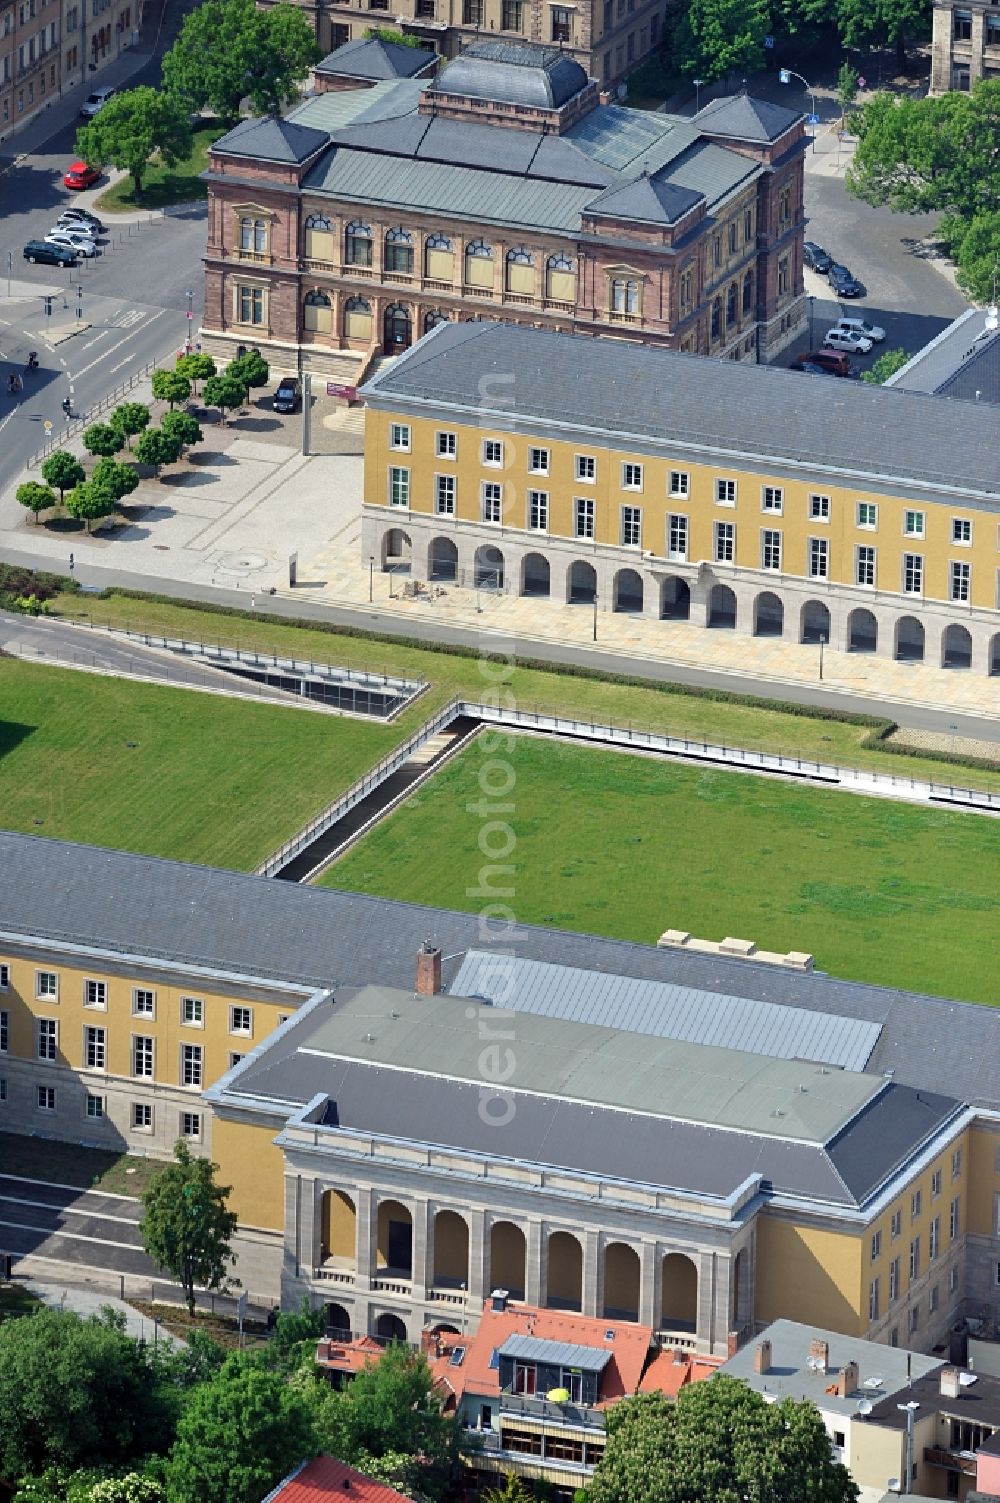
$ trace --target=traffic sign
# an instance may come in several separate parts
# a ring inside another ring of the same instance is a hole
[[[186,314],[187,319],[189,320],[193,319],[193,312],[189,309]]]
[[[764,48],[769,50],[774,48],[775,40],[773,35],[766,35],[763,42]]]
[[[857,80],[857,84],[858,88],[863,89],[867,86],[866,84],[866,80],[863,76],[859,76]]]
[[[53,424],[51,420],[46,419],[43,423],[43,428],[47,435],[53,431]]]
[[[820,124],[820,117],[814,113],[807,116],[807,124],[814,126]]]

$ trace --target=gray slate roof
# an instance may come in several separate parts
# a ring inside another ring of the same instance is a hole
[[[607,214],[617,218],[649,223],[673,224],[700,202],[703,195],[675,185],[665,179],[642,177],[633,183],[611,188],[589,203],[588,212],[596,214]]]
[[[170,963],[195,965],[227,975],[265,978],[313,989],[374,983],[403,988],[413,985],[416,952],[427,938],[444,948],[446,984],[455,977],[467,951],[484,949],[478,916],[356,894],[263,880],[245,874],[9,832],[0,832],[0,936],[33,936],[125,956],[146,956]],[[1000,1014],[992,1008],[792,971],[728,957],[699,954],[521,924],[498,937],[497,951],[614,976],[624,976],[882,1024],[882,1030],[867,1069],[921,1089],[933,1089],[970,1102],[1000,1109],[1000,1078],[995,1065],[1000,1038]]]
[[[926,392],[961,400],[1000,404],[1000,334],[996,309],[969,308],[914,356],[885,384],[900,390]]]
[[[357,37],[349,41],[326,56],[316,67],[315,72],[378,82],[413,77],[434,62],[434,54],[422,48],[414,48],[376,38]]]
[[[586,87],[588,80],[585,70],[571,57],[558,49],[522,42],[486,39],[473,42],[442,69],[430,91],[503,102],[543,109],[558,108]]]
[[[742,93],[720,98],[707,104],[695,118],[697,124],[707,132],[733,139],[742,139],[763,143],[773,142],[792,127],[801,117],[801,111],[787,108]]]
[[[599,1373],[608,1365],[614,1353],[609,1349],[536,1337],[523,1334],[516,1334],[507,1338],[499,1349],[500,1356]]]
[[[221,153],[290,164],[304,162],[326,144],[327,135],[325,131],[274,116],[242,121],[212,146],[213,153]]]
[[[808,382],[787,370],[691,356],[643,346],[499,323],[445,324],[437,328],[366,385],[367,398],[377,406],[400,398],[431,406],[466,411],[482,377],[515,373],[517,417],[587,434],[590,440],[626,449],[630,442],[652,442],[680,457],[706,454],[794,467],[806,464],[825,474],[879,486],[927,486],[929,500],[948,502],[947,491],[970,494],[995,506],[1000,496],[1000,469],[996,461],[997,416],[991,407],[963,404],[961,410],[939,398],[847,382]],[[508,409],[489,418],[502,424],[515,415]],[[477,423],[488,419],[481,404],[474,409]]]
[[[515,956],[498,958],[486,950],[469,950],[448,990],[454,995],[489,1000],[497,1006],[541,1016],[575,1020],[706,1045],[715,1045],[774,1058],[808,1060],[849,1070],[863,1071],[879,1038],[881,1026],[876,1023],[659,982],[617,976]]]

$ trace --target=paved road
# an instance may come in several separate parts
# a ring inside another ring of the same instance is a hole
[[[156,1278],[159,1272],[141,1248],[138,1226],[143,1211],[140,1202],[95,1191],[83,1191],[33,1180],[0,1176],[0,1247],[18,1257],[32,1255],[79,1265],[95,1265],[114,1272]]]
[[[650,680],[699,686],[878,716],[890,715],[901,725],[966,737],[1000,741],[1000,723],[952,710],[940,710],[847,693],[825,685],[803,685],[733,675],[656,660],[630,658],[625,666],[620,655],[571,644],[519,639],[497,632],[494,651],[548,664],[583,666],[614,675],[627,671]],[[454,645],[471,650],[467,630],[427,620],[402,619],[361,608],[322,605],[278,596],[258,601],[258,616],[315,620],[405,639]],[[95,568],[88,565],[86,583],[98,589],[114,585],[194,601],[209,601],[245,610],[246,593]],[[7,553],[7,561],[28,567],[51,568],[51,561],[23,553]],[[480,627],[476,642],[481,648],[491,640],[492,633]],[[335,641],[330,643],[330,657],[336,659]]]

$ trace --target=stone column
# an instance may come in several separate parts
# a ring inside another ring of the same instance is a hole
[[[657,1277],[659,1263],[655,1244],[643,1241],[640,1246],[640,1269],[639,1322],[656,1329],[659,1323],[659,1281]]]
[[[970,672],[979,676],[988,676],[990,672],[990,648],[992,635],[988,627],[970,623],[969,628],[972,640]]]
[[[287,1173],[284,1180],[284,1214],[285,1264],[292,1263],[295,1277],[300,1277],[302,1252],[300,1218],[300,1202],[301,1186],[299,1176]]]
[[[707,629],[708,621],[708,608],[711,589],[715,581],[710,566],[707,563],[700,565],[696,579],[690,581],[690,624]]]
[[[300,1180],[300,1258],[310,1277],[321,1262],[321,1241],[322,1227],[321,1204],[323,1191],[320,1183],[315,1180]]]
[[[357,1238],[356,1255],[356,1283],[359,1290],[369,1290],[377,1268],[377,1199],[371,1188],[365,1187],[355,1191],[356,1211],[356,1234]]]
[[[582,1247],[582,1314],[599,1319],[603,1312],[604,1294],[604,1261],[600,1235],[596,1230],[588,1229],[584,1232]]]
[[[533,1218],[528,1222],[527,1235],[525,1281],[525,1300],[528,1305],[539,1307],[544,1306],[547,1294],[547,1243],[541,1222]]]
[[[972,13],[971,55],[970,82],[974,85],[977,80],[983,77],[984,71],[985,39],[985,9],[973,8]]]
[[[481,1308],[488,1288],[488,1241],[485,1224],[485,1210],[474,1209],[468,1214],[469,1236],[467,1281],[468,1303],[475,1317]]]
[[[713,1351],[715,1338],[716,1310],[717,1260],[713,1251],[702,1251],[697,1255],[698,1285],[696,1336],[699,1349]]]
[[[434,1216],[427,1201],[421,1199],[411,1206],[412,1234],[412,1298],[425,1300],[434,1278]]]

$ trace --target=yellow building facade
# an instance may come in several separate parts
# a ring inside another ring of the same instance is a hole
[[[594,341],[542,331],[466,325],[438,331],[368,384],[367,395],[363,551],[387,571],[408,572],[423,583],[489,589],[710,626],[981,672],[1000,672],[1000,504],[990,436],[995,417],[970,405],[756,367],[735,369],[656,350],[599,347]],[[950,426],[952,445],[969,429],[964,473],[952,473],[935,433]]]

